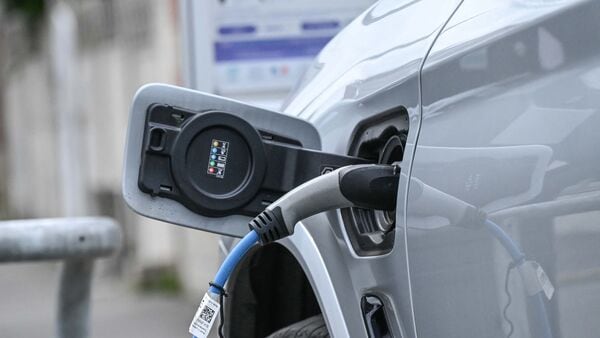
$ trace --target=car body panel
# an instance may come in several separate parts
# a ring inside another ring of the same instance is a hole
[[[492,235],[476,223],[459,224],[450,220],[435,199],[423,198],[417,185],[423,185],[476,207],[483,211],[519,244],[527,257],[541,264],[556,291],[545,303],[554,337],[596,337],[600,331],[600,323],[597,319],[600,301],[600,225],[600,136],[600,1],[493,1],[465,0],[439,36],[424,65],[422,75],[422,121],[412,168],[407,207],[407,244],[417,335],[423,337],[506,337],[512,329],[503,312],[508,300],[504,287],[510,258]],[[513,324],[513,337],[541,337],[534,307],[530,301],[517,272],[510,275],[508,286],[512,301],[505,315]]]
[[[295,93],[285,105],[284,113],[305,119],[313,124],[320,133],[323,151],[344,154],[348,153],[352,137],[358,124],[363,120],[402,106],[407,111],[410,125],[405,157],[410,159],[420,120],[419,89],[419,71],[424,58],[444,23],[455,9],[460,1],[403,1],[385,0],[377,3],[354,21],[335,38],[320,54]],[[367,293],[379,296],[385,304],[387,318],[394,337],[412,337],[414,332],[404,240],[403,221],[407,177],[403,176],[400,183],[399,203],[394,251],[386,255],[373,257],[359,257],[353,251],[342,223],[339,211],[320,214],[305,220],[297,225],[294,235],[281,241],[297,258],[312,284],[331,333],[335,337],[361,337],[367,335],[360,307],[361,297]],[[402,170],[407,172],[410,161],[404,161]]]

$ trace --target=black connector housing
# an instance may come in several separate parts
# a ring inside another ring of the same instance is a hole
[[[259,236],[259,240],[262,245],[270,243],[290,235],[289,231],[284,222],[280,207],[276,207],[272,210],[266,209],[248,223],[251,231],[254,230]]]
[[[392,165],[364,165],[366,166],[342,168],[340,172],[340,190],[343,195],[357,207],[368,209],[385,210],[391,211],[396,208],[400,168]]]

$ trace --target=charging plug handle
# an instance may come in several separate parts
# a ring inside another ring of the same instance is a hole
[[[341,193],[350,201],[354,204],[353,206],[367,209],[371,209],[391,211],[395,209],[397,197],[400,167],[393,165],[360,165],[356,166],[348,166],[340,169],[339,176],[339,184]]]
[[[396,165],[378,165],[368,164],[366,165],[350,165],[313,179],[295,188],[270,205],[249,223],[250,229],[256,231],[262,244],[269,243],[288,236],[292,234],[296,223],[315,214],[329,210],[351,207],[357,207],[369,209],[388,210],[395,210],[400,168]]]

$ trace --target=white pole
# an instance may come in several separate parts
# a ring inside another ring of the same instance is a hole
[[[60,185],[61,189],[60,195],[63,215],[68,217],[81,216],[86,213],[85,190],[83,165],[85,161],[81,148],[82,140],[78,95],[78,89],[77,26],[75,14],[67,4],[60,0],[53,3],[49,18],[49,49],[53,106],[57,119],[58,150]],[[62,338],[87,338],[89,334],[89,319],[91,284],[93,268],[93,260],[83,257],[65,260],[59,288],[57,323],[57,337]]]
[[[63,216],[82,216],[86,213],[85,188],[83,177],[83,165],[85,161],[82,155],[82,148],[81,128],[78,99],[77,61],[77,25],[75,15],[70,7],[62,1],[58,1],[51,7],[50,18],[49,43],[51,74],[51,84],[53,92],[53,108],[57,117],[58,149],[60,183],[61,190],[60,195],[63,211]]]

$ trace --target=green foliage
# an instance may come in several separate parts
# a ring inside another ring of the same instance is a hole
[[[4,4],[4,8],[9,12],[17,12],[23,14],[31,25],[35,25],[43,18],[46,7],[46,0],[1,0]]]
[[[168,294],[172,295],[179,294],[182,290],[182,286],[178,275],[175,269],[171,267],[156,267],[152,269],[148,269],[142,273],[141,279],[138,283],[138,289],[143,292]]]

